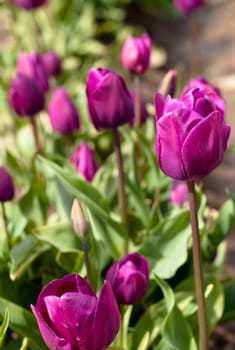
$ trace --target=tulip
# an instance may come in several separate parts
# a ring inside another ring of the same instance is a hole
[[[28,10],[35,9],[46,4],[47,4],[47,0],[14,0],[15,5],[21,8]]]
[[[43,92],[39,86],[36,81],[22,74],[17,74],[15,78],[11,82],[9,90],[9,101],[10,105],[13,110],[18,116],[22,116],[31,117],[41,111],[44,107],[44,96]]]
[[[31,305],[32,310],[37,321],[39,329],[44,340],[49,349],[70,350],[105,350],[113,340],[117,333],[120,325],[120,315],[116,301],[109,283],[105,283],[101,290],[99,297],[96,296],[88,283],[77,274],[70,274],[49,283],[40,293],[35,306]]]
[[[77,148],[74,153],[71,157],[71,162],[73,165],[77,170],[87,181],[91,182],[94,176],[98,169],[98,165],[94,154],[92,150],[87,143],[83,142]]]
[[[224,115],[209,96],[198,89],[192,89],[177,99],[172,99],[169,95],[164,99],[161,94],[157,94],[155,100],[157,133],[156,142],[156,151],[161,169],[167,175],[177,180],[197,180],[207,175],[221,163],[225,152],[230,131],[230,127],[225,124]]]
[[[220,89],[211,84],[204,78],[202,77],[198,77],[200,78],[191,79],[188,84],[187,84],[183,90],[182,95],[187,93],[190,90],[194,88],[198,88],[204,93],[208,95],[213,100],[216,105],[221,111],[221,112],[225,112],[225,102],[221,95]]]
[[[123,45],[121,52],[121,61],[124,68],[128,71],[132,73],[138,73],[136,74],[142,73],[147,70],[149,66],[151,46],[151,40],[148,34],[144,33],[140,38],[129,35]]]
[[[148,112],[146,106],[146,104],[144,100],[141,100],[140,103],[140,125],[144,124],[148,117]],[[131,94],[132,99],[133,101],[133,105],[135,101],[136,96],[135,98],[136,94],[132,91],[130,92]],[[133,117],[129,122],[130,126],[133,126],[134,124],[134,115]]]
[[[56,76],[60,74],[61,72],[61,59],[57,56],[55,52],[51,51],[47,51],[49,52],[44,53],[41,59],[45,70],[49,77],[50,76]]]
[[[70,97],[64,89],[63,87],[57,87],[51,96],[48,106],[48,111],[49,117],[53,130],[61,134],[69,134],[79,129],[80,125],[80,117],[78,112],[73,102]]]
[[[169,95],[172,97],[174,96],[176,90],[177,80],[177,71],[173,69],[171,69],[166,73],[160,83],[160,85],[158,91],[159,92],[164,96]]]
[[[18,59],[17,62],[17,73],[20,73],[25,75],[36,80],[44,92],[48,91],[49,86],[48,83],[48,78],[42,62],[39,56],[36,52],[32,52],[28,53],[22,53]]]
[[[122,125],[130,121],[134,114],[134,108],[131,96],[123,79],[120,75],[115,72],[105,68],[92,68],[89,72],[87,80],[86,91],[88,104],[88,108],[91,120],[97,130],[104,129],[112,129]]]
[[[113,289],[114,294],[118,303],[121,304],[133,304],[139,301],[143,297],[147,290],[149,285],[149,269],[147,260],[143,256],[138,253],[133,253],[126,255],[122,260],[114,262],[107,272],[106,276],[106,280],[109,281]]]
[[[180,181],[174,180],[172,184],[172,186],[170,194],[170,198],[169,198],[171,203],[179,207],[183,207],[186,202],[188,198],[188,194],[187,183],[184,181]]]
[[[8,172],[4,167],[0,167],[0,202],[4,202],[12,200],[14,196],[14,188],[13,181],[11,176]]]
[[[199,8],[204,7],[206,4],[206,0],[173,0],[173,2],[175,6],[178,11],[185,15],[188,15],[193,12]]]

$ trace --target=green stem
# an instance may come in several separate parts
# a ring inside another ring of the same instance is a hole
[[[84,259],[87,275],[87,279],[90,285],[92,286],[92,279],[91,266],[89,256],[88,242],[87,238],[83,238],[82,240],[82,244],[84,255]]]
[[[10,234],[8,228],[8,221],[6,213],[5,206],[3,202],[1,202],[2,216],[4,228],[6,239],[8,247],[8,251],[10,251],[11,247],[11,239]]]
[[[137,74],[135,74],[134,77],[134,94],[135,92],[134,101],[134,125],[138,127],[140,126],[141,120],[141,100],[140,83],[140,76]]]
[[[40,153],[41,149],[41,145],[39,135],[39,131],[36,118],[34,115],[30,120],[31,121],[32,131],[35,143],[36,151],[37,154]]]
[[[194,275],[196,298],[198,306],[198,315],[199,337],[199,350],[208,350],[208,327],[207,320],[206,305],[204,293],[203,276],[202,261],[202,257],[200,243],[199,228],[198,223],[197,210],[195,190],[195,186],[193,181],[187,181],[188,191],[188,195],[190,210],[190,217],[192,232],[192,237],[193,243],[192,247],[193,251],[193,257]]]
[[[188,24],[190,40],[190,73],[191,77],[194,77],[200,74],[200,63],[199,44],[199,37],[197,21],[195,14],[194,13],[188,16]]]
[[[118,130],[119,129],[113,129],[114,139],[114,144],[115,150],[116,160],[118,171],[118,194],[119,206],[121,214],[122,223],[123,223],[126,234],[125,235],[124,250],[127,255],[128,252],[128,243],[129,238],[128,229],[127,205],[125,190],[125,184],[124,175],[123,162],[121,150],[120,140],[120,136]]]

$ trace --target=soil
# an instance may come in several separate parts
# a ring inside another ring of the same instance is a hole
[[[205,183],[205,187],[208,198],[208,204],[215,208],[219,208],[225,200],[227,191],[235,193],[235,178],[234,174],[235,164],[235,154],[234,150],[235,140],[235,26],[234,16],[235,12],[235,0],[209,0],[205,9],[201,10],[196,13],[196,18],[200,41],[199,43],[200,59],[201,63],[200,68],[200,75],[203,75],[211,83],[219,87],[226,102],[226,114],[227,124],[232,125],[229,143],[229,149],[225,156],[223,164],[210,175]],[[183,74],[186,81],[189,76],[190,46],[188,21],[185,17],[178,15],[173,16],[159,14],[152,12],[144,12],[137,8],[131,8],[128,15],[127,21],[134,24],[142,25],[150,35],[156,45],[165,50],[167,54],[167,61],[163,67],[152,69],[145,74],[143,78],[142,87],[144,97],[152,102],[153,95],[157,90],[159,82],[164,73],[170,68],[177,68]],[[225,324],[217,326],[210,340],[210,350],[235,350],[235,321],[231,321]],[[227,239],[227,249],[226,260],[224,270],[224,275],[229,278],[235,278],[235,228]]]

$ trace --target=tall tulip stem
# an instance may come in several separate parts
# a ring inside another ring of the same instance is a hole
[[[199,337],[199,350],[208,350],[208,327],[207,320],[206,305],[204,293],[203,276],[202,261],[202,257],[200,243],[199,230],[198,221],[196,200],[195,189],[195,185],[193,181],[187,181],[188,191],[188,195],[190,210],[190,218],[192,230],[193,250],[193,257],[194,275],[196,298],[198,306],[198,315]]]
[[[88,242],[87,238],[86,237],[82,239],[82,244],[84,256],[84,260],[87,274],[87,278],[88,282],[91,286],[93,285],[92,282],[92,278],[91,267],[89,255]]]
[[[32,131],[35,143],[36,151],[36,153],[40,153],[41,149],[41,145],[39,135],[39,131],[36,118],[34,115],[30,120],[31,120]]]
[[[8,247],[9,252],[10,251],[11,245],[11,241],[10,234],[8,228],[8,221],[6,213],[5,206],[3,202],[1,202],[2,216],[4,228],[6,239]]]
[[[198,30],[197,19],[194,13],[193,13],[188,16],[188,24],[190,40],[190,71],[191,77],[194,77],[200,74],[200,62],[199,43],[199,35]]]
[[[127,203],[125,191],[125,181],[124,177],[123,160],[121,150],[120,137],[118,129],[113,129],[114,137],[114,143],[117,167],[118,169],[118,196],[119,204],[121,215],[122,222],[126,233],[125,238],[125,242],[124,249],[125,253],[128,253],[128,242],[129,238],[128,229],[127,205]]]
[[[140,76],[137,74],[135,74],[134,77],[134,94],[135,92],[134,101],[134,125],[138,127],[140,126],[141,120],[141,99],[140,82]]]

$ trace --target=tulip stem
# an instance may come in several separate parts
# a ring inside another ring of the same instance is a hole
[[[140,82],[140,78],[138,74],[135,74],[134,77],[134,94],[135,92],[134,99],[134,125],[138,127],[140,126],[141,122],[141,101]]]
[[[195,190],[195,186],[194,181],[187,181],[188,191],[188,195],[190,210],[190,218],[192,231],[192,235],[193,245],[192,243],[193,255],[194,276],[195,286],[196,298],[198,306],[198,316],[199,338],[199,350],[208,350],[208,327],[207,320],[206,305],[204,293],[203,277],[202,260],[202,256],[201,252],[199,231],[196,200]]]
[[[4,228],[6,239],[8,247],[9,252],[10,251],[11,245],[11,239],[10,234],[8,228],[8,221],[6,213],[5,206],[3,202],[1,202],[2,216]]]
[[[93,283],[92,285],[92,279],[91,266],[89,257],[88,240],[87,238],[83,238],[82,240],[82,244],[84,256],[84,260],[87,274],[87,278],[88,282],[92,287]]]
[[[124,226],[125,230],[125,234],[124,249],[126,255],[128,252],[128,246],[129,240],[128,227],[127,206],[126,196],[125,191],[125,182],[124,177],[123,160],[121,151],[120,138],[119,132],[118,129],[113,129],[114,139],[114,143],[116,159],[118,171],[118,193],[119,207],[120,209],[122,222]]]
[[[31,120],[32,131],[35,143],[36,148],[36,152],[37,154],[40,153],[41,149],[41,145],[39,135],[39,131],[37,123],[36,118],[34,115],[30,120]]]
[[[199,45],[199,37],[198,30],[197,19],[194,13],[193,13],[188,16],[188,24],[190,40],[190,73],[191,77],[194,77],[200,74],[200,64]]]

